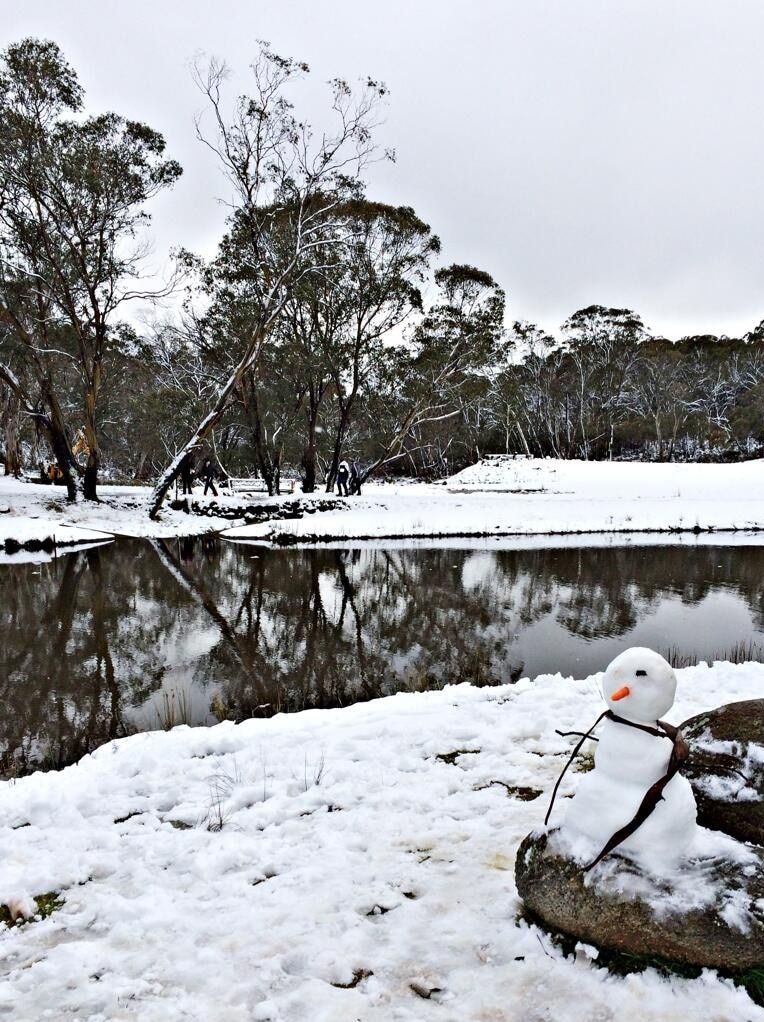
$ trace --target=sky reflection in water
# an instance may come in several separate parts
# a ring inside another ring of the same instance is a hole
[[[402,690],[418,690],[466,680],[481,685],[503,683],[549,671],[583,676],[601,669],[626,645],[647,645],[687,662],[723,654],[740,643],[763,642],[761,609],[764,586],[764,547],[688,546],[516,550],[400,548],[273,550],[206,539],[154,542],[124,540],[40,564],[0,565],[0,683],[3,687],[0,717],[0,764],[7,775],[41,765],[62,766],[112,737],[182,721],[205,723],[305,708],[338,706]]]

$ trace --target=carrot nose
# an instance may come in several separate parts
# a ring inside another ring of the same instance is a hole
[[[630,694],[630,689],[628,686],[624,686],[611,695],[611,700],[618,701],[629,696]]]

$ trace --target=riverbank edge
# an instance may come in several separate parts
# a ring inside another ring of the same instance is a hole
[[[764,526],[701,527],[696,525],[692,527],[579,529],[535,531],[531,530],[467,530],[455,531],[356,533],[350,535],[337,532],[296,534],[277,530],[256,535],[240,534],[246,526],[233,529],[201,529],[197,532],[185,531],[159,537],[164,539],[183,538],[197,539],[206,536],[218,536],[226,541],[279,548],[308,547],[340,543],[347,544],[360,543],[441,540],[508,539],[605,536],[725,536],[755,537],[764,534]],[[151,539],[117,531],[110,533],[89,531],[87,536],[60,537],[63,527],[54,524],[55,532],[47,532],[45,526],[40,535],[26,539],[18,539],[12,536],[0,537],[0,553],[13,554],[21,551],[54,554],[60,548],[68,549],[87,545],[111,543],[118,538]],[[24,519],[25,524],[32,520]]]
[[[761,535],[764,531],[764,526],[717,528],[719,527],[684,527],[620,529],[616,528],[584,530],[578,529],[541,531],[517,530],[480,530],[452,532],[427,532],[356,534],[296,534],[277,532],[263,536],[232,535],[233,531],[239,534],[240,529],[222,531],[219,535],[227,541],[279,547],[311,546],[332,543],[351,544],[355,542],[442,540],[510,538],[584,536],[696,535]]]
[[[62,535],[62,527],[55,525],[55,531],[47,532],[25,539],[18,539],[12,536],[7,536],[0,538],[0,552],[11,555],[21,552],[44,553],[55,555],[59,548],[69,548],[107,544],[114,541],[117,535],[86,530],[70,530],[83,534],[70,536]]]

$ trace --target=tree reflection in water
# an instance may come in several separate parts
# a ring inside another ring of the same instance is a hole
[[[272,550],[206,539],[146,542],[125,540],[39,565],[0,566],[3,597],[0,609],[0,754],[5,774],[68,763],[113,737],[159,724],[150,702],[184,684],[195,694],[193,723],[318,707],[334,707],[402,690],[431,688],[461,681],[493,685],[549,670],[580,675],[602,668],[621,646],[637,641],[692,659],[721,652],[761,632],[764,553],[757,547],[650,547],[547,549],[525,551],[428,549]]]

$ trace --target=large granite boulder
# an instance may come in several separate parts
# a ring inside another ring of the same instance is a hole
[[[704,827],[723,831],[740,840],[764,845],[764,699],[743,701],[724,705],[685,721],[680,727],[690,745],[690,756],[683,772],[692,785],[698,806],[698,822]]]
[[[681,876],[662,881],[647,876],[628,860],[613,853],[588,874],[566,856],[555,832],[528,835],[519,848],[516,863],[516,885],[527,909],[550,929],[598,947],[640,956],[659,956],[670,961],[738,973],[764,964],[764,875],[764,851],[728,843],[733,856],[719,855],[683,866]]]

